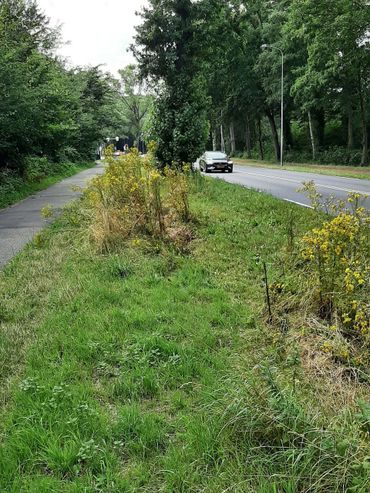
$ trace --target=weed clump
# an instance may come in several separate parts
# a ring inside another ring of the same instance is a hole
[[[189,171],[182,172],[175,170],[166,169],[162,175],[157,169],[153,153],[149,152],[147,156],[140,156],[137,150],[133,149],[130,153],[117,159],[113,157],[112,152],[106,153],[107,167],[104,175],[94,178],[84,193],[84,200],[87,211],[91,239],[100,252],[109,252],[128,240],[139,243],[141,239],[163,240],[173,244],[177,249],[186,250],[185,245],[191,240],[192,236],[189,225],[190,217],[189,198]]]
[[[320,346],[321,351],[340,363],[350,366],[367,368],[369,364],[370,332],[370,307],[368,297],[370,284],[369,247],[369,236],[370,214],[361,204],[366,197],[358,193],[350,193],[345,201],[337,201],[334,197],[324,200],[312,182],[304,183],[303,190],[307,193],[315,210],[333,214],[322,221],[320,226],[314,228],[301,237],[298,252],[301,271],[306,279],[300,289],[303,304],[310,307],[311,314],[316,314],[318,324],[323,326],[325,336]]]

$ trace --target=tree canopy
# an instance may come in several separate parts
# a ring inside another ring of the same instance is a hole
[[[284,56],[284,151],[287,161],[311,160],[325,163],[365,165],[369,164],[370,58],[370,8],[367,0],[229,0],[150,0],[141,13],[141,20],[132,49],[138,64],[122,68],[119,80],[104,72],[101,67],[78,67],[71,69],[56,53],[61,41],[59,30],[51,27],[48,19],[34,0],[0,0],[0,169],[23,170],[28,156],[47,158],[51,162],[90,157],[107,136],[124,135],[137,144],[144,136],[157,142],[157,158],[161,167],[193,162],[206,148],[223,149],[230,153],[253,157],[280,159],[281,52]]]
[[[68,69],[63,61],[55,54],[56,49],[61,41],[59,31],[50,27],[49,21],[33,0],[0,0],[0,169],[9,168],[22,170],[27,156],[36,156],[45,157],[54,162],[79,158],[95,157],[95,149],[111,129],[120,125],[121,113],[117,111],[120,97],[111,76],[104,74],[99,67]]]
[[[245,152],[247,157],[273,155],[278,159],[281,151],[279,137],[281,88],[281,51],[284,55],[284,111],[285,152],[292,159],[309,159],[334,163],[367,165],[369,161],[368,138],[369,127],[370,51],[370,9],[367,0],[256,0],[252,2],[244,0],[149,0],[149,6],[142,11],[142,23],[137,30],[136,42],[133,49],[143,77],[156,84],[157,88],[153,134],[158,143],[158,159],[164,163],[191,161],[207,146],[220,147],[226,146],[229,152]]]

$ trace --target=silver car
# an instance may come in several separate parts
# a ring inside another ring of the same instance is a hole
[[[201,171],[207,173],[211,171],[221,171],[223,172],[227,171],[232,174],[233,170],[233,163],[228,157],[225,153],[217,151],[206,151],[201,157],[199,161],[199,166]]]

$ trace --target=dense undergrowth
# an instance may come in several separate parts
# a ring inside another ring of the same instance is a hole
[[[318,152],[315,159],[312,159],[312,154],[309,150],[287,151],[285,153],[284,158],[286,162],[293,163],[313,164],[325,166],[331,165],[334,166],[344,166],[361,167],[361,150],[350,150],[344,147],[338,146],[331,146]],[[246,159],[260,159],[261,157],[257,149],[255,149],[249,154],[244,151],[239,151],[235,153],[235,157]],[[276,161],[276,158],[271,150],[270,152],[266,152],[265,159],[269,161]]]
[[[339,360],[322,347],[329,324],[322,316],[318,297],[302,296],[309,284],[317,294],[315,277],[308,260],[302,256],[302,237],[314,228],[321,228],[325,217],[314,211],[302,209],[265,195],[216,180],[203,180],[198,175],[180,187],[189,191],[189,216],[175,214],[176,228],[184,224],[195,233],[185,250],[177,247],[154,219],[155,229],[126,227],[125,242],[109,241],[109,248],[101,248],[101,237],[111,240],[112,227],[102,227],[101,215],[112,203],[88,196],[98,187],[95,181],[82,204],[76,204],[0,275],[1,363],[0,491],[9,492],[192,492],[311,493],[368,492],[369,469],[369,388],[364,365],[361,380],[346,359]],[[179,193],[171,194],[172,185],[160,176],[163,218],[169,214],[169,200],[181,202]],[[272,318],[268,324],[263,264],[267,272]],[[154,199],[152,181],[142,181],[146,199]],[[116,199],[127,208],[126,189],[133,184],[128,180]],[[120,163],[112,164],[111,171],[120,171]],[[164,219],[166,232],[172,223]],[[95,230],[105,232],[96,239]]]

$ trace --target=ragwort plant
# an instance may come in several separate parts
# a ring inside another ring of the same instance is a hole
[[[337,213],[335,217],[324,222],[322,226],[314,229],[305,235],[302,240],[302,256],[306,260],[308,271],[315,284],[318,297],[318,304],[319,314],[331,323],[331,329],[338,332],[347,339],[358,343],[363,347],[368,348],[370,344],[370,308],[368,298],[370,283],[369,244],[369,234],[370,216],[367,210],[361,206],[361,201],[365,198],[360,193],[350,193],[346,202],[338,202],[335,208],[333,200],[330,204],[332,211]],[[313,189],[312,184],[307,184],[309,191],[315,198],[317,207],[320,203],[320,197]]]
[[[168,189],[167,204],[171,210],[173,210],[184,222],[189,222],[190,218],[190,207],[189,203],[190,183],[190,166],[185,165],[181,171],[173,168],[165,168],[164,175],[168,184]]]
[[[93,242],[101,252],[108,252],[120,245],[127,240],[132,240],[140,242],[140,238],[146,238],[173,242],[177,246],[177,239],[172,231],[181,226],[182,242],[191,240],[191,234],[184,234],[184,221],[190,220],[188,175],[178,171],[167,171],[162,174],[157,169],[153,151],[146,156],[140,156],[136,149],[131,150],[127,155],[114,159],[111,148],[106,154],[107,167],[104,175],[94,178],[84,194],[86,208],[90,226],[90,235]]]

